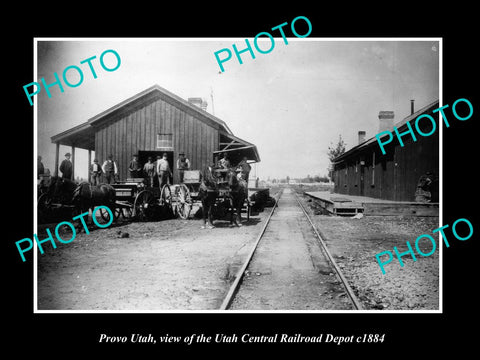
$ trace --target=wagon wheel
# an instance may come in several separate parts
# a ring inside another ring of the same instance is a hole
[[[125,208],[121,208],[121,213],[125,220],[129,221],[130,220],[133,218],[133,207],[123,207]]]
[[[103,208],[99,208],[98,212],[100,213],[100,216],[103,221],[103,223],[107,223],[110,222],[110,216],[106,209],[102,207]],[[108,206],[111,211],[112,211],[114,218],[113,220],[116,221],[119,217],[122,211],[122,209],[117,207],[109,206]]]
[[[137,218],[140,221],[145,221],[150,220],[154,217],[156,202],[155,198],[153,194],[150,190],[143,190],[138,193],[135,199],[134,204],[134,211],[133,216]]]
[[[189,217],[192,207],[192,201],[188,187],[184,184],[180,184],[175,190],[176,206],[176,210],[180,218],[185,219]]]
[[[38,217],[38,222],[41,223],[47,222],[50,218],[52,213],[52,209],[51,205],[52,199],[45,193],[40,195],[37,201]]]
[[[159,201],[159,205],[160,205],[162,210],[162,214],[168,214],[168,216],[174,215],[173,214],[173,198],[169,184],[165,184],[162,188],[160,195]]]

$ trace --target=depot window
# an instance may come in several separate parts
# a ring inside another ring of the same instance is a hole
[[[159,148],[173,148],[173,134],[166,134],[158,133],[157,136],[157,143],[156,147]]]

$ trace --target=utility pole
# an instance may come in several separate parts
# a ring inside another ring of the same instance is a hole
[[[214,108],[214,104],[213,93],[213,89],[211,86],[211,92],[212,108],[212,115],[215,115]]]

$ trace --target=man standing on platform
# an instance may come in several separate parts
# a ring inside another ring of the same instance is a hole
[[[129,165],[129,170],[131,179],[132,178],[139,178],[141,167],[138,161],[138,158],[136,154],[134,154],[132,159]]]
[[[45,171],[44,166],[42,162],[42,157],[40,156],[38,156],[37,161],[37,178],[40,178],[42,174],[43,175]]]
[[[180,152],[179,154],[179,158],[177,161],[177,169],[179,173],[179,182],[182,183],[183,183],[184,179],[184,171],[190,169],[190,162],[188,158],[186,158],[184,152]]]
[[[62,162],[59,169],[62,173],[62,178],[70,179],[71,180],[72,179],[73,171],[73,166],[70,160],[71,153],[67,153],[65,154],[65,158]]]
[[[100,177],[102,173],[102,169],[99,163],[98,164],[98,159],[95,158],[93,164],[90,165],[91,183],[93,185],[99,185],[100,183]]]
[[[161,190],[164,184],[169,184],[169,179],[171,172],[166,153],[164,153],[162,159],[158,160],[156,165],[156,169],[158,176],[159,183],[159,187]]]
[[[116,164],[114,160],[113,159],[113,155],[108,155],[108,160],[104,162],[102,166],[102,170],[105,174],[107,184],[115,183],[115,177],[118,173],[118,169]]]
[[[152,157],[148,157],[148,162],[146,163],[145,164],[143,169],[148,179],[148,185],[149,187],[153,187],[153,184],[155,172],[155,165],[154,165]]]

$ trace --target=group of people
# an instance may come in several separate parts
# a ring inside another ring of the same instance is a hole
[[[173,174],[168,160],[168,154],[164,152],[162,156],[158,156],[154,162],[153,157],[149,156],[146,163],[142,166],[138,159],[138,155],[134,154],[129,164],[128,170],[131,178],[138,178],[145,177],[148,186],[153,187],[155,178],[158,177],[159,188],[166,184],[170,185],[170,178]],[[92,185],[96,185],[100,184],[101,176],[104,175],[107,183],[110,184],[115,182],[118,176],[118,167],[111,153],[105,162],[101,165],[96,157],[90,167],[90,181]],[[177,168],[180,183],[184,183],[184,172],[190,169],[190,162],[184,152],[180,152],[177,161]],[[73,172],[73,165],[70,160],[71,154],[66,152],[65,158],[61,163],[59,168],[63,178],[71,179]],[[234,168],[240,172],[242,178],[248,183],[249,175],[251,168],[247,161],[247,157],[244,157]],[[232,167],[227,152],[225,152],[222,157],[217,163],[215,167],[221,169],[231,169]],[[41,158],[39,160],[41,164]]]
[[[157,156],[157,160],[154,162],[152,157],[148,157],[147,163],[144,164],[143,169],[141,166],[136,155],[135,154],[129,166],[129,170],[131,177],[140,177],[142,170],[146,176],[148,183],[148,185],[153,187],[155,177],[158,177],[159,188],[161,188],[166,184],[170,185],[170,178],[173,174],[169,163],[167,153],[163,153],[163,156]],[[185,156],[184,152],[180,152],[177,162],[177,169],[179,173],[179,179],[182,184],[184,177],[184,171],[190,169],[190,161]]]
[[[159,187],[161,188],[166,184],[170,184],[170,178],[173,173],[170,166],[167,153],[163,153],[163,156],[157,156],[157,158],[154,162],[153,157],[149,156],[146,163],[142,166],[138,158],[138,154],[133,155],[128,168],[130,178],[140,178],[145,177],[148,186],[153,187],[155,178],[158,178]],[[118,168],[116,163],[113,159],[111,154],[101,167],[96,158],[90,168],[90,172],[92,179],[92,185],[98,185],[101,174],[104,173],[107,183],[115,182],[115,177],[118,177]],[[183,182],[184,171],[190,169],[190,162],[185,156],[184,152],[180,152],[177,162],[177,169],[179,173],[180,182]]]
[[[107,160],[100,166],[97,159],[95,158],[89,169],[90,173],[91,183],[95,185],[100,184],[100,178],[103,173],[105,176],[107,183],[115,182],[115,178],[118,174],[118,168],[115,161],[113,160],[113,156],[109,155]],[[71,180],[73,175],[73,165],[70,159],[71,155],[68,151],[65,155],[65,159],[61,163],[59,169],[61,173],[61,177]]]
[[[115,182],[118,175],[118,167],[116,163],[113,159],[113,155],[110,154],[105,162],[100,166],[98,159],[95,158],[93,164],[90,165],[90,169],[91,181],[92,185],[99,185],[100,181],[101,175],[104,174],[106,183],[110,184]]]

